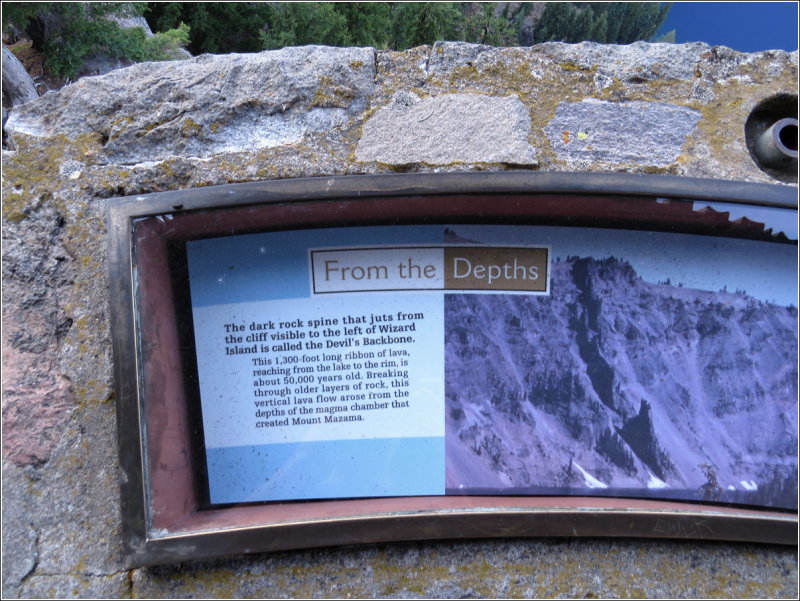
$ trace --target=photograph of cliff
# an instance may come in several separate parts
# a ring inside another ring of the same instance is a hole
[[[645,282],[624,258],[571,256],[552,260],[550,296],[455,294],[445,296],[446,396],[446,485],[448,494],[604,495],[732,503],[786,509],[797,509],[797,307],[771,304],[736,290],[708,291],[684,287],[678,282]]]

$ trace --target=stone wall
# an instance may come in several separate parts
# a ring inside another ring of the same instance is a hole
[[[140,64],[79,82],[14,109],[5,127],[8,145],[3,155],[3,595],[8,597],[383,596],[524,596],[793,597],[797,592],[797,549],[759,545],[639,540],[507,540],[390,544],[257,555],[167,567],[125,570],[121,545],[118,478],[106,256],[105,205],[109,197],[256,180],[355,174],[492,170],[607,171],[666,174],[771,183],[796,182],[796,176],[762,171],[752,159],[745,136],[745,121],[766,100],[796,101],[798,54],[779,51],[744,54],[720,47],[636,43],[630,46],[545,44],[527,48],[496,48],[457,43],[443,43],[402,52],[304,47],[250,55],[201,56],[181,62]]]

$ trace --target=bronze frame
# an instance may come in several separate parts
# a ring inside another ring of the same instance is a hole
[[[745,230],[748,224],[732,224],[724,217],[711,226],[694,224],[682,200],[700,200],[797,210],[797,189],[787,186],[672,177],[619,174],[487,172],[477,173],[328,177],[238,184],[111,199],[108,203],[109,260],[124,539],[131,567],[234,554],[330,545],[406,540],[533,536],[592,536],[682,538],[797,544],[798,514],[688,503],[592,497],[414,497],[243,505],[214,509],[201,509],[187,450],[191,445],[191,429],[185,415],[189,397],[182,383],[176,337],[161,339],[166,354],[158,356],[159,376],[149,377],[142,359],[148,333],[140,331],[142,311],[159,313],[163,324],[176,317],[168,300],[143,290],[136,271],[149,260],[165,267],[164,240],[186,235],[186,228],[206,227],[208,236],[238,222],[240,228],[331,226],[419,222],[420,217],[480,221],[489,218],[506,223],[596,224],[598,219],[616,227],[634,227],[646,220],[645,204],[674,202],[677,212],[651,228],[726,235],[732,226]],[[156,227],[145,245],[135,249],[134,229],[154,217],[164,224],[180,213],[184,228]],[[269,219],[247,224],[241,220],[252,208]],[[221,219],[199,218],[213,210]]]

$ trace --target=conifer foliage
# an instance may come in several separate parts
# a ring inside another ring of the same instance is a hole
[[[191,41],[188,49],[193,53],[247,52],[293,45],[317,44],[337,46],[371,46],[380,49],[401,50],[442,40],[463,41],[501,46],[512,46],[551,41],[577,42],[587,40],[608,43],[629,43],[639,40],[651,40],[665,19],[670,7],[670,3],[628,2],[560,2],[542,3],[547,7],[534,21],[533,41],[526,28],[531,22],[535,3],[484,2],[349,2],[217,3],[166,2],[148,4],[147,18],[154,31],[176,28],[183,22],[191,29]]]
[[[88,56],[97,55],[137,62],[152,60],[164,60],[173,56],[175,50],[189,41],[189,31],[185,25],[179,25],[148,38],[141,27],[124,29],[113,19],[141,16],[146,8],[145,3],[91,2],[49,2],[29,3],[3,2],[3,31],[12,26],[29,37],[34,48],[43,52],[47,69],[53,74],[68,78],[75,75]]]
[[[560,41],[567,42],[593,41],[601,43],[628,44],[640,40],[651,41],[665,20],[672,3],[634,2],[610,2],[606,3],[592,2],[550,2],[546,7],[541,17],[536,23],[534,35],[536,42]]]
[[[67,78],[74,75],[87,57],[95,54],[137,62],[169,58],[176,48],[185,45],[192,54],[210,53],[251,52],[297,45],[370,46],[380,49],[401,50],[442,40],[471,42],[501,46],[525,45],[549,41],[577,42],[587,40],[605,43],[630,43],[637,40],[651,40],[667,16],[671,4],[642,2],[552,2],[546,3],[472,2],[69,2],[4,2],[3,7],[3,31],[12,26],[28,35],[37,49],[43,52],[50,72]],[[144,16],[156,35],[148,38],[141,28],[122,29],[114,17]]]

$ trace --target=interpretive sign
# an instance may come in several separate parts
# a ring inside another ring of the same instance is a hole
[[[797,527],[797,286],[796,211],[775,186],[756,186],[751,193],[779,199],[749,202],[722,197],[747,215],[735,221],[719,202],[709,207],[655,193],[599,190],[605,197],[561,192],[560,205],[530,177],[508,189],[453,196],[454,188],[479,180],[450,176],[436,201],[403,186],[347,197],[354,178],[341,178],[339,194],[299,199],[289,182],[255,185],[235,203],[186,202],[189,192],[166,195],[151,217],[133,211],[121,221],[129,254],[134,341],[118,343],[118,356],[136,358],[135,411],[145,423],[137,435],[142,503],[130,531],[152,547],[134,562],[171,560],[169,539],[204,531],[317,524],[321,518],[345,520],[427,516],[440,524],[436,536],[486,535],[488,515],[541,519],[556,507],[564,528],[519,527],[510,533],[541,535],[576,532],[571,508],[594,508],[598,527],[579,530],[585,534],[637,535],[788,541]],[[428,527],[409,520],[413,530],[355,536],[358,541],[432,536]],[[233,550],[299,547],[302,528],[286,539],[235,545]],[[611,509],[636,516],[648,526],[621,531],[607,521]],[[453,511],[480,510],[474,527],[450,527]],[[333,521],[319,543],[350,541]],[[120,437],[130,439],[122,421],[134,411],[120,404]],[[123,468],[138,469],[123,441]],[[704,519],[690,528],[681,520],[700,511]],[[357,177],[369,188],[388,180]],[[217,554],[210,546],[189,556]],[[120,397],[131,397],[122,380]]]
[[[548,248],[477,246],[369,246],[378,242],[444,242],[446,227],[426,226],[319,229],[231,236],[187,242],[187,251],[211,503],[319,498],[430,495],[445,494],[444,340],[445,292],[546,294],[548,277]],[[360,248],[329,248],[355,239],[366,244]]]
[[[461,491],[524,494],[554,494],[586,489],[658,497],[718,500],[794,508],[797,464],[789,446],[795,442],[796,377],[791,368],[797,340],[794,301],[795,248],[791,245],[667,233],[533,226],[429,225],[305,230],[220,237],[187,242],[187,252],[211,503],[323,498],[430,495]],[[371,246],[378,242],[446,243],[449,239],[455,246]],[[365,242],[364,248],[327,248],[355,240]],[[512,240],[537,246],[494,247]],[[550,248],[556,257],[551,276]],[[556,279],[552,295],[547,280]]]

